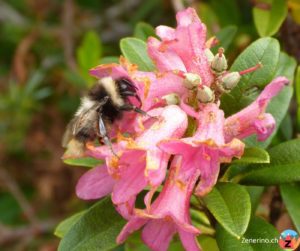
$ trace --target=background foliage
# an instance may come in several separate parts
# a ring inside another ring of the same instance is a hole
[[[204,250],[267,250],[265,245],[250,245],[246,247],[237,237],[278,237],[279,232],[288,228],[300,230],[300,142],[299,138],[300,126],[300,70],[295,68],[300,60],[300,3],[296,0],[263,0],[259,1],[217,0],[198,1],[188,0],[127,0],[123,1],[75,0],[54,1],[46,0],[37,1],[31,0],[0,0],[0,172],[0,250],[56,250],[59,244],[59,250],[109,250],[147,250],[136,233],[124,246],[115,247],[114,239],[124,222],[115,211],[108,198],[96,203],[85,203],[75,197],[74,190],[77,179],[83,173],[84,168],[66,166],[60,159],[63,153],[60,143],[66,124],[78,106],[80,95],[94,83],[86,71],[97,64],[116,62],[121,53],[142,70],[149,71],[155,67],[145,53],[147,37],[155,34],[153,28],[158,24],[175,25],[175,11],[190,5],[196,9],[203,22],[207,24],[209,36],[216,35],[225,50],[232,70],[240,70],[254,65],[260,60],[265,67],[253,74],[244,76],[239,85],[230,95],[223,97],[222,106],[228,116],[251,102],[262,88],[276,75],[287,76],[293,84],[272,101],[268,109],[275,117],[278,127],[271,140],[259,144],[252,138],[247,139],[248,148],[244,157],[228,166],[224,166],[221,181],[212,192],[201,201],[193,197],[192,222],[203,231],[199,240]],[[66,160],[66,164],[89,168],[98,164],[92,159]],[[169,250],[183,250],[176,238]],[[55,230],[55,235],[64,239],[59,243],[59,239],[52,234],[58,223],[66,218]],[[279,250],[277,245],[270,245],[268,250]],[[255,82],[261,83],[258,89],[250,85]]]

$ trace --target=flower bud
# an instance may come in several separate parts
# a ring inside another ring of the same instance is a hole
[[[166,101],[167,105],[175,105],[179,104],[180,100],[178,95],[175,93],[170,93],[170,94],[163,96],[162,99],[164,99]]]
[[[214,56],[211,50],[207,48],[206,48],[204,52],[206,57],[207,57],[209,63],[210,62],[211,64],[212,60],[213,62]]]
[[[192,73],[185,73],[184,76],[185,78],[183,83],[186,88],[191,90],[197,88],[202,82],[201,78],[198,74]]]
[[[219,75],[224,72],[227,68],[228,67],[226,58],[225,57],[223,51],[224,53],[224,49],[223,48],[219,48],[219,50],[217,54],[214,57],[211,63],[211,68],[214,72],[215,74]]]
[[[202,87],[198,89],[197,93],[197,97],[198,101],[202,103],[206,103],[213,102],[215,98],[214,92],[208,87],[206,86],[202,86]]]
[[[231,72],[227,74],[226,74],[219,79],[221,86],[222,84],[223,89],[228,91],[231,90],[237,85],[241,78],[241,74],[240,76],[239,72]]]

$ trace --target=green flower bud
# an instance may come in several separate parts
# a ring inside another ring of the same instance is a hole
[[[239,72],[232,72],[227,74],[226,74],[219,79],[221,86],[222,84],[223,89],[228,90],[226,91],[231,90],[237,85],[241,78],[241,74],[240,76]]]
[[[179,104],[180,100],[178,95],[175,93],[170,93],[170,94],[163,96],[162,99],[164,99],[168,105],[175,105]]]
[[[211,62],[213,61],[214,57],[214,56],[211,50],[207,48],[206,48],[204,52],[208,60],[208,62],[212,63]]]
[[[198,89],[197,94],[197,98],[200,103],[209,103],[214,101],[215,97],[214,93],[210,88],[206,86],[202,86],[202,87]]]
[[[226,58],[225,57],[223,51],[224,53],[224,49],[223,48],[219,48],[219,50],[217,54],[214,57],[211,63],[211,68],[214,73],[218,75],[222,74],[227,68],[228,67]]]
[[[186,73],[184,74],[185,78],[183,83],[186,88],[191,90],[197,88],[202,82],[201,78],[198,74],[192,73]]]

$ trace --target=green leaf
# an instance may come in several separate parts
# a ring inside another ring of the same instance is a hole
[[[286,113],[286,114],[282,121],[280,126],[279,131],[283,137],[285,139],[281,141],[291,140],[293,137],[293,122],[290,114],[288,113]]]
[[[247,186],[246,189],[250,195],[251,205],[252,214],[255,214],[255,212],[258,206],[262,195],[265,188],[261,186]]]
[[[280,186],[281,194],[285,205],[292,219],[294,224],[299,232],[300,232],[300,184],[285,184]]]
[[[201,248],[202,251],[218,251],[221,249],[219,249],[217,244],[216,239],[215,239],[208,235],[202,234],[197,238],[200,244]]]
[[[218,47],[223,47],[225,50],[226,51],[231,44],[237,32],[237,27],[232,25],[228,26],[227,26],[221,30],[216,34],[216,37],[219,41]],[[219,48],[215,47],[211,49],[214,54],[216,54],[218,49]]]
[[[297,69],[295,85],[296,87],[296,91],[297,107],[298,105],[297,112],[297,128],[299,133],[300,131],[300,66],[298,66]]]
[[[279,237],[279,233],[273,226],[262,219],[257,217],[253,217],[250,222],[249,226],[245,234],[239,239],[234,237],[218,224],[216,230],[216,237],[218,245],[221,251],[236,251],[234,250],[243,251],[280,251],[282,250],[279,246],[277,242]],[[270,242],[268,243],[258,243],[265,240]],[[255,240],[257,243],[253,243]],[[249,243],[251,241],[252,243]]]
[[[247,166],[241,169],[240,174],[235,178],[243,184],[254,185],[273,185],[292,182],[300,181],[300,139],[296,139],[294,140],[288,141],[280,144],[270,149],[269,153],[271,160],[271,164],[251,165]]]
[[[120,42],[120,46],[122,53],[125,57],[127,59],[132,63],[138,65],[140,71],[152,71],[156,68],[155,67],[153,63],[149,57],[147,53],[147,46],[145,42],[139,39],[135,38],[123,38]]]
[[[222,97],[221,104],[222,108],[227,116],[237,112],[251,103],[258,96],[257,88],[262,89],[272,80],[276,73],[277,67],[279,60],[279,44],[277,40],[272,38],[261,38],[254,42],[243,51],[234,62],[230,70],[231,71],[237,71],[239,72],[254,66],[261,61],[263,67],[251,73],[243,75],[238,85],[228,94],[224,94]]]
[[[261,37],[274,35],[279,29],[286,17],[288,8],[287,3],[285,0],[260,0],[258,4],[254,7],[253,12],[254,21],[256,28],[258,32]]]
[[[86,210],[82,211],[73,215],[59,223],[59,224],[56,228],[54,232],[54,236],[55,235],[60,238],[63,238],[75,223],[79,221],[79,220],[86,212]]]
[[[129,236],[125,243],[125,251],[150,251],[150,250],[143,242],[141,238],[141,236],[140,231],[137,231],[135,232]]]
[[[71,158],[63,159],[63,162],[66,164],[75,166],[92,167],[99,166],[97,165],[103,164],[103,161],[101,160],[90,157],[83,157],[81,158]]]
[[[101,42],[97,33],[93,31],[90,31],[85,34],[82,42],[80,46],[77,50],[77,61],[79,66],[80,72],[82,76],[88,84],[90,86],[92,85],[94,81],[92,77],[89,75],[88,71],[93,67],[99,64],[99,62],[102,52]]]
[[[280,54],[279,61],[275,76],[283,76],[287,77],[290,81],[290,85],[286,87],[275,97],[271,101],[267,108],[266,112],[271,113],[276,121],[276,128],[270,137],[266,141],[260,142],[256,141],[256,136],[252,136],[246,139],[245,141],[248,146],[254,146],[258,147],[265,148],[270,144],[272,139],[276,133],[281,123],[285,116],[289,106],[293,93],[293,85],[294,75],[295,69],[297,64],[294,58],[291,57],[286,54],[281,52]]]
[[[251,147],[253,148],[245,148],[244,153],[241,159],[235,159],[232,163],[236,164],[237,163],[268,163],[270,162],[270,158],[268,152],[263,149],[259,148]]]
[[[113,248],[117,246],[116,242],[116,238],[119,233],[125,222],[121,216],[116,212],[110,198],[105,198],[91,207],[71,228],[60,242],[58,249],[60,251],[70,250],[75,251],[83,250],[96,251],[106,251]]]
[[[221,25],[224,26],[233,24],[237,25],[240,23],[241,15],[241,11],[239,11],[238,1],[226,0],[218,1],[220,0],[214,0],[210,1],[210,3],[216,14]]]
[[[106,64],[115,63],[119,63],[119,57],[113,56],[109,56],[101,58],[99,64]]]
[[[134,37],[135,37],[144,41],[147,41],[148,37],[152,36],[154,37],[156,36],[154,28],[149,24],[143,22],[139,22],[135,27],[134,32]]]
[[[220,224],[226,229],[229,233],[238,238],[244,234],[247,228],[250,219],[251,211],[251,206],[250,197],[248,193],[244,187],[236,184],[230,183],[218,183],[208,195],[203,198],[206,205],[209,210]]]

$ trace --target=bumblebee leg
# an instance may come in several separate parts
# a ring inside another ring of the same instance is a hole
[[[107,135],[107,131],[103,120],[101,116],[101,115],[100,113],[99,120],[99,131],[100,135],[104,142],[104,144],[108,146],[111,150],[113,154],[117,157],[119,156],[114,152],[111,141],[110,140],[108,136]]]
[[[150,115],[146,112],[135,106],[127,103],[128,104],[125,104],[119,108],[120,110],[127,111],[132,111],[136,112],[145,116],[147,116],[151,118],[157,118]]]

